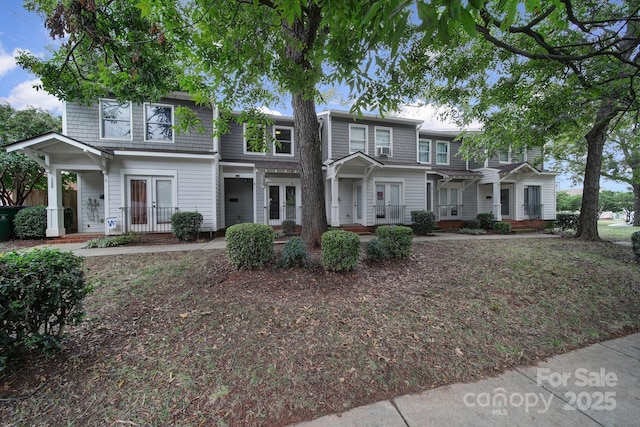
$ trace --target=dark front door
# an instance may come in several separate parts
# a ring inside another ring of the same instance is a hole
[[[504,219],[509,219],[510,217],[510,191],[508,188],[504,188],[500,190],[500,192],[501,214]]]

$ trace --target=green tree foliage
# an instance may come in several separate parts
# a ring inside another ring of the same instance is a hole
[[[634,194],[630,192],[616,192],[605,190],[600,193],[600,211],[608,211],[616,213],[624,213],[627,222],[631,221],[631,214],[634,208]]]
[[[558,191],[556,194],[556,211],[561,212],[576,212],[580,210],[582,196],[578,194],[579,195],[571,195],[565,191]]]
[[[294,115],[295,138],[299,149],[301,168],[303,236],[311,247],[318,247],[327,225],[324,201],[324,185],[315,104],[320,97],[319,87],[340,84],[348,85],[355,107],[386,110],[396,106],[407,94],[385,89],[397,76],[388,72],[404,61],[409,51],[403,48],[415,29],[428,41],[437,33],[444,40],[459,27],[473,32],[472,12],[482,5],[478,0],[469,1],[463,8],[458,1],[447,0],[419,1],[415,4],[398,0],[349,0],[330,2],[319,0],[267,0],[249,1],[235,0],[28,0],[25,6],[42,14],[52,37],[64,39],[60,48],[51,58],[43,59],[24,53],[17,62],[41,78],[43,88],[63,99],[90,102],[108,93],[122,100],[141,101],[154,100],[174,89],[188,91],[198,103],[218,105],[222,111],[271,105],[283,99],[282,95],[290,96]],[[220,120],[216,129],[223,131],[226,125]]]
[[[3,147],[11,143],[53,131],[61,132],[61,118],[52,115],[48,112],[40,109],[32,108],[21,110],[16,110],[7,103],[0,103],[0,205],[17,206],[22,205],[29,194],[32,190],[46,188],[46,178],[44,169],[35,161],[23,154],[13,153],[7,153]]]
[[[483,123],[484,133],[465,135],[462,151],[467,157],[480,159],[510,147],[541,146],[551,140],[564,139],[570,144],[586,147],[584,185],[579,236],[585,239],[598,239],[596,218],[604,141],[609,130],[618,126],[622,119],[634,115],[640,107],[636,94],[640,88],[637,76],[640,66],[640,25],[637,1],[627,0],[616,2],[587,2],[568,0],[553,2],[526,2],[516,6],[496,0],[486,2],[475,17],[476,37],[457,31],[447,43],[425,47],[416,42],[411,49],[412,61],[406,62],[403,73],[408,77],[419,74],[428,77],[422,82],[409,78],[398,78],[399,86],[421,84],[427,101],[450,104],[449,116],[464,124],[474,119]]]

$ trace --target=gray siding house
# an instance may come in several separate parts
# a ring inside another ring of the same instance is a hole
[[[232,123],[228,132],[219,137],[214,136],[212,121],[218,116],[215,109],[197,106],[186,93],[174,93],[157,103],[122,103],[106,97],[91,105],[64,103],[62,134],[52,133],[14,143],[6,148],[10,151],[22,151],[40,163],[49,174],[47,237],[64,236],[61,173],[77,172],[78,180],[77,224],[80,232],[119,234],[129,231],[152,232],[170,232],[170,216],[176,211],[197,211],[202,213],[204,230],[217,231],[237,223],[252,222],[280,226],[284,220],[294,220],[302,226],[299,156],[292,117],[271,116],[273,124],[264,130],[274,143],[265,151],[257,151],[246,138],[244,126]],[[412,210],[433,210],[442,225],[472,219],[480,212],[493,212],[498,220],[555,219],[555,173],[543,170],[539,165],[540,149],[522,153],[502,153],[483,162],[466,162],[457,155],[460,145],[455,133],[422,130],[420,120],[364,115],[356,118],[347,112],[331,110],[318,113],[318,130],[320,135],[325,176],[325,199],[329,224],[333,226],[399,224],[410,224]],[[173,126],[176,122],[175,111],[178,106],[192,108],[205,126],[204,132],[177,133]]]

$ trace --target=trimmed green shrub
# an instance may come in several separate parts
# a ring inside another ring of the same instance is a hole
[[[265,224],[241,223],[229,227],[226,232],[226,249],[228,258],[230,262],[236,269],[243,270],[261,269],[273,261],[274,237],[275,233],[272,227]]]
[[[419,235],[427,235],[432,234],[435,228],[436,222],[436,217],[434,212],[430,211],[421,210],[411,211],[412,228],[414,232]]]
[[[464,228],[457,230],[458,235],[459,234],[474,235],[486,235],[487,231],[483,229],[479,228],[472,229],[470,228]]]
[[[383,245],[379,239],[375,238],[369,241],[366,245],[365,249],[368,261],[375,262],[380,262],[384,260],[389,257]]]
[[[305,241],[300,237],[294,237],[285,243],[281,261],[280,260],[279,266],[284,268],[299,267],[304,267],[305,261],[309,258],[309,254],[307,250]]]
[[[498,232],[502,234],[507,234],[511,233],[512,229],[511,224],[506,222],[495,222],[493,225],[493,229]]]
[[[556,216],[555,227],[560,229],[564,231],[569,230],[577,230],[579,225],[579,214],[567,213],[557,213]]]
[[[478,220],[480,224],[480,228],[487,230],[491,230],[495,221],[495,217],[493,213],[479,213],[476,218]]]
[[[40,205],[21,209],[16,215],[14,219],[14,228],[16,236],[22,239],[42,239],[46,236],[47,220],[47,215],[46,206]]]
[[[376,234],[387,254],[389,258],[405,258],[410,257],[413,238],[413,233],[410,227],[403,226],[381,226],[376,229]]]
[[[632,246],[634,254],[636,261],[640,261],[640,231],[635,231],[631,236]]]
[[[6,359],[11,358],[27,351],[38,348],[46,351],[59,348],[67,324],[78,324],[85,315],[81,301],[93,289],[86,283],[81,265],[84,259],[69,252],[47,249],[41,250],[35,249],[27,253],[15,252],[0,255],[0,355]],[[5,365],[0,359],[0,372]]]
[[[481,229],[482,227],[480,221],[476,219],[472,220],[470,220],[464,221],[464,228],[469,229],[475,229],[473,230]]]
[[[343,230],[333,230],[323,233],[321,240],[321,246],[322,254],[321,261],[323,268],[329,271],[339,272],[340,271],[349,271],[355,269],[358,263],[360,254],[360,237],[355,233]]]
[[[284,220],[281,225],[282,225],[282,230],[285,236],[294,236],[296,233],[296,224],[295,220],[288,219],[290,220]]]
[[[202,214],[198,212],[177,212],[172,215],[171,220],[172,233],[180,240],[183,241],[196,240],[199,234],[203,218]]]
[[[85,248],[103,248],[120,246],[132,243],[139,239],[141,235],[140,233],[131,232],[120,235],[114,236],[107,236],[91,240],[87,242]]]

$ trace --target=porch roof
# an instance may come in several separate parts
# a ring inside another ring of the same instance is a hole
[[[430,172],[440,175],[445,179],[450,179],[448,180],[457,179],[464,179],[462,180],[471,179],[479,179],[484,175],[480,172],[466,170],[444,169],[439,170],[433,170]]]
[[[380,167],[384,166],[384,164],[372,157],[368,155],[361,151],[356,151],[356,152],[341,158],[328,163],[328,167],[335,167],[344,165],[348,163],[353,165],[368,166],[376,166]]]
[[[45,170],[49,171],[51,167],[50,156],[55,155],[61,157],[65,157],[73,155],[86,155],[92,164],[96,165],[101,171],[106,171],[106,159],[113,159],[113,154],[56,132],[52,132],[41,135],[20,141],[15,142],[5,146],[7,152],[21,151],[40,164]]]
[[[509,175],[509,174],[527,171],[538,174],[542,172],[527,162],[520,162],[503,166],[498,169],[498,173],[502,175]]]

